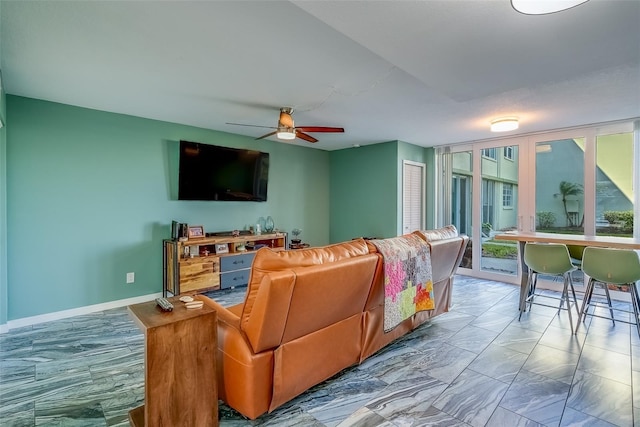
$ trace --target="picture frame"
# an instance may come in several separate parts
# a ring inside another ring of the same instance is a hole
[[[227,244],[223,243],[221,244],[215,244],[215,253],[218,254],[224,254],[229,252],[229,249]]]
[[[204,229],[202,225],[198,225],[200,226],[188,226],[187,232],[188,232],[187,238],[191,239],[196,238],[201,238],[205,237]]]

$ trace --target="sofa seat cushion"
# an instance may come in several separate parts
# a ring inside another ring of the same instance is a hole
[[[333,376],[347,367],[358,363],[361,350],[361,313],[341,321],[282,345],[274,351],[273,394],[269,412],[315,385]]]

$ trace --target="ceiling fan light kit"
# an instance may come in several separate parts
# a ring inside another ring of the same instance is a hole
[[[492,132],[502,132],[514,130],[518,129],[519,125],[518,117],[503,117],[492,120],[490,128]]]
[[[292,140],[296,138],[296,136],[295,132],[293,128],[283,128],[279,129],[276,133],[276,137],[279,139],[286,140]]]
[[[309,126],[295,127],[292,116],[293,108],[288,107],[281,108],[277,127],[264,126],[248,124],[234,123],[227,122],[227,124],[245,126],[267,128],[275,129],[276,130],[254,139],[258,140],[275,135],[278,139],[285,140],[292,140],[296,138],[302,139],[308,142],[314,143],[318,141],[317,139],[306,133],[307,132],[316,133],[314,132],[331,133],[343,133],[345,128],[314,126]]]

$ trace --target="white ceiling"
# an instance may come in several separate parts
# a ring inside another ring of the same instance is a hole
[[[320,140],[313,147],[328,150],[399,139],[422,147],[491,138],[490,119],[512,114],[520,118],[521,127],[510,135],[640,117],[640,0],[592,0],[564,12],[539,16],[522,15],[512,9],[509,0],[377,1],[10,1],[1,0],[0,60],[5,93],[258,137],[269,129],[225,125],[227,121],[275,127],[280,107],[292,105],[297,126],[344,126],[345,134],[312,134]],[[294,144],[312,145],[297,139]]]

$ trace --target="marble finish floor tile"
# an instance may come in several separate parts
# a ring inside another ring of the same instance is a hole
[[[329,427],[506,426],[621,426],[640,425],[640,340],[634,327],[590,317],[575,336],[570,333],[566,311],[557,316],[553,308],[535,306],[518,320],[518,286],[456,275],[450,312],[437,317],[397,340],[359,365],[347,369],[256,420],[248,420],[221,401],[219,407],[221,427],[294,426]],[[144,403],[144,336],[131,319],[126,307],[19,328],[0,335],[0,423],[1,427],[60,426],[129,426],[128,412]],[[246,287],[206,294],[227,306],[243,302]]]
[[[471,352],[478,353],[482,352],[498,335],[499,331],[498,332],[473,325],[469,325],[452,336],[448,341],[448,343],[457,347]]]
[[[448,414],[473,426],[485,426],[509,386],[497,380],[470,370],[465,370],[436,400],[433,405],[435,408],[439,409]]]
[[[569,384],[571,384],[579,359],[579,355],[539,344],[534,349],[529,357],[523,367],[527,371]]]
[[[633,426],[633,408],[632,391],[630,386],[625,384],[582,371],[578,370],[575,376],[573,385],[566,404],[568,407],[591,416],[619,426]]]
[[[631,364],[629,356],[597,347],[585,345],[582,352],[577,368],[583,371],[619,382],[630,386],[632,378],[631,375]]]
[[[511,385],[500,403],[501,407],[536,422],[546,425],[559,425],[563,412],[569,391],[571,385],[522,370]]]
[[[517,375],[528,357],[527,355],[500,345],[492,344],[484,351],[469,365],[469,369],[485,375],[505,383],[510,384]]]
[[[525,354],[530,354],[533,349],[537,344],[542,335],[541,333],[530,329],[525,329],[512,325],[510,325],[497,337],[494,343]]]
[[[507,426],[514,427],[545,427],[543,425],[512,412],[501,407],[497,407],[486,425],[488,427],[503,427]]]

